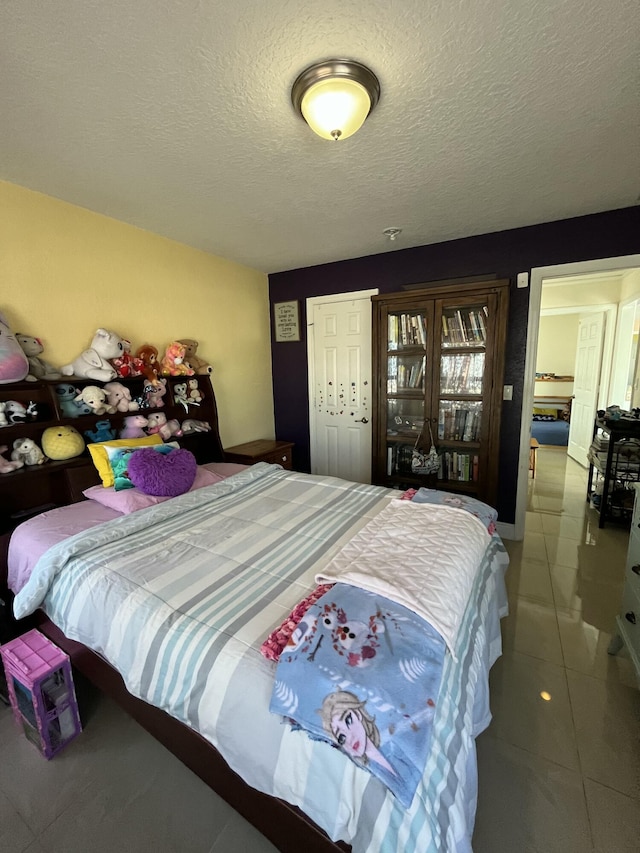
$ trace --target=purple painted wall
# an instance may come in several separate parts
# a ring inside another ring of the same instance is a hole
[[[468,238],[273,274],[269,276],[271,303],[296,299],[300,302],[301,342],[272,343],[272,356],[276,438],[295,442],[294,461],[296,469],[309,472],[309,438],[305,301],[308,297],[375,288],[381,293],[398,291],[406,284],[491,274],[511,282],[506,361],[504,383],[514,385],[513,403],[503,403],[502,415],[498,509],[500,520],[506,523],[514,522],[522,399],[527,327],[529,289],[516,289],[516,274],[537,267],[640,253],[640,207],[619,210]]]

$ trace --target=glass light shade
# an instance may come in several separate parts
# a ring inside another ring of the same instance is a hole
[[[371,100],[364,86],[353,80],[342,78],[329,78],[317,82],[310,87],[302,99],[300,109],[306,121],[315,133],[326,140],[345,139],[352,135],[362,126],[371,108]]]

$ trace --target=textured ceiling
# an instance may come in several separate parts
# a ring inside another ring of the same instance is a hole
[[[0,177],[268,272],[289,269],[633,205],[640,191],[640,132],[639,91],[640,2],[634,0],[246,0],[4,0],[0,5]],[[381,79],[381,101],[358,135],[333,144],[317,138],[292,110],[289,93],[293,80],[306,65],[335,56],[357,59],[369,65]],[[389,225],[404,229],[396,242],[390,244],[381,234]]]

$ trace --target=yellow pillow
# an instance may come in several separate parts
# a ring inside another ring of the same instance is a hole
[[[558,417],[558,408],[547,408],[533,407],[533,415],[549,415],[554,417]]]
[[[98,471],[104,487],[110,487],[114,486],[114,480],[113,473],[108,456],[104,448],[107,447],[139,447],[162,444],[163,442],[159,434],[154,434],[149,436],[138,438],[120,439],[103,442],[87,444],[94,465]]]

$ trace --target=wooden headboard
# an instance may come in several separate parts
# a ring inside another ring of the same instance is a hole
[[[66,461],[46,461],[43,465],[26,466],[16,471],[0,475],[0,536],[8,537],[16,525],[43,510],[83,500],[82,490],[100,482],[86,447],[82,455]],[[127,413],[108,414],[101,416],[93,414],[73,418],[64,416],[56,386],[63,384],[81,388],[87,385],[101,385],[93,380],[65,377],[61,380],[13,383],[0,385],[0,402],[17,401],[26,406],[31,402],[35,403],[36,417],[27,421],[0,427],[0,445],[9,445],[4,457],[9,459],[14,440],[25,437],[33,439],[40,447],[45,429],[61,425],[72,426],[88,441],[85,431],[96,433],[98,422],[108,421],[118,437]],[[199,464],[224,460],[224,453],[220,439],[217,408],[213,387],[209,375],[195,376],[203,399],[198,406],[190,405],[187,410],[175,398],[174,390],[177,383],[184,382],[185,377],[168,377],[163,407],[156,409],[142,409],[142,415],[161,410],[170,419],[176,419],[181,423],[188,418],[208,422],[212,429],[207,432],[194,432],[176,439],[181,445],[194,453]],[[143,397],[144,377],[117,380],[129,388],[134,399]]]

